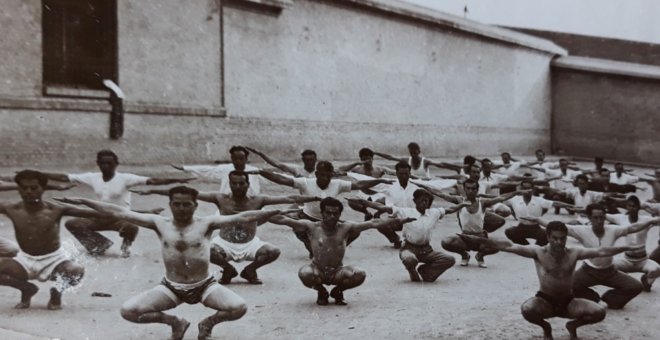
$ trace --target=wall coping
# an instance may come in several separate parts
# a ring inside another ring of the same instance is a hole
[[[32,110],[55,111],[69,111],[104,113],[109,113],[111,110],[111,106],[107,100],[82,99],[39,97],[0,97],[0,109]],[[124,105],[125,113],[130,114],[176,115],[185,116],[203,116],[226,117],[226,110],[221,107],[197,107],[181,105],[177,106],[154,103],[149,103],[133,101],[124,101]]]
[[[511,30],[492,25],[485,24],[446,13],[413,4],[403,2],[399,0],[308,0],[311,1],[330,2],[350,5],[367,8],[416,20],[469,33],[490,39],[523,47],[554,55],[564,56],[568,54],[567,50],[557,45],[551,41]]]
[[[622,76],[660,80],[660,66],[649,65],[603,59],[585,57],[565,56],[554,59],[551,64],[554,68],[582,71]]]

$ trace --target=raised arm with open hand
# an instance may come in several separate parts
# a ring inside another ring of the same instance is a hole
[[[64,203],[78,205],[84,205],[99,212],[110,215],[114,218],[127,221],[138,225],[144,227],[152,229],[156,228],[156,218],[162,218],[157,215],[151,214],[146,214],[135,212],[123,207],[109,203],[101,202],[84,198],[73,197],[75,198],[53,198],[56,200]]]

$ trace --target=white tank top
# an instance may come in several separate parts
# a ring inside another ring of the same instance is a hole
[[[412,157],[409,157],[408,163],[411,167],[411,175],[420,178],[430,178],[430,173],[428,167],[424,168],[425,161],[425,157],[422,157],[421,160],[419,168],[415,169],[413,166],[412,161]]]
[[[478,205],[478,211],[475,213],[469,213],[466,207],[460,209],[457,215],[458,219],[459,225],[464,232],[471,233],[481,233],[483,230],[483,226],[485,214],[483,210],[481,200],[477,197]]]

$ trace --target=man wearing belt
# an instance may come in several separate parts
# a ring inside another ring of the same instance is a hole
[[[616,269],[614,265],[612,256],[589,259],[576,271],[573,284],[574,296],[588,299],[597,302],[604,301],[610,309],[621,309],[644,289],[642,284],[632,277]],[[643,222],[639,222],[625,226],[617,226],[605,223],[606,217],[606,208],[599,204],[590,204],[586,210],[590,223],[585,225],[568,225],[569,236],[576,239],[586,248],[610,247],[614,245],[618,238],[641,231],[655,224],[660,223],[660,218],[656,218]],[[589,287],[597,285],[604,285],[612,288],[601,296]],[[539,222],[542,226],[547,226],[547,222],[537,218],[531,220]]]
[[[649,261],[645,247],[649,229],[647,228],[635,233],[628,234],[626,237],[626,245],[641,247],[636,251],[626,251],[623,258],[618,258],[614,260],[614,266],[619,270],[626,273],[639,272],[644,273],[640,280],[645,291],[649,292],[655,279],[660,276],[660,264],[650,259]],[[607,221],[622,226],[628,226],[634,223],[641,222],[646,222],[652,218],[649,216],[639,216],[640,204],[639,198],[633,195],[626,199],[627,214],[607,214]]]
[[[433,282],[443,273],[455,264],[454,258],[442,252],[434,251],[430,244],[432,231],[437,222],[447,214],[453,213],[471,204],[466,202],[449,208],[431,208],[434,196],[424,189],[416,189],[413,195],[414,208],[406,208],[394,206],[387,206],[374,202],[360,202],[372,208],[377,209],[379,213],[389,213],[401,218],[411,218],[416,220],[403,226],[403,234],[404,242],[399,255],[402,262],[409,273],[411,281],[416,282],[422,281],[427,282]],[[419,262],[423,265],[418,266]]]
[[[509,227],[505,231],[506,237],[516,244],[525,245],[529,244],[526,238],[531,238],[535,240],[537,245],[545,246],[548,242],[545,230],[538,224],[521,218],[528,217],[541,217],[549,208],[556,207],[571,208],[574,206],[557,201],[550,201],[533,195],[534,185],[531,178],[524,178],[521,183],[521,189],[526,191],[524,195],[514,197],[504,202],[504,204],[510,207],[513,211],[515,216],[520,222],[518,226]]]

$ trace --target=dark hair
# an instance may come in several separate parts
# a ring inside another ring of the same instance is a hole
[[[301,153],[301,157],[303,157],[309,155],[316,157],[318,157],[317,156],[316,152],[310,149],[306,149]]]
[[[243,152],[247,158],[248,154],[249,156],[249,152],[245,147],[241,146],[233,146],[229,149],[229,153],[232,154],[236,152]]]
[[[334,168],[331,162],[323,160],[322,161],[318,161],[316,165],[316,171],[323,171],[334,172]]]
[[[463,164],[467,165],[467,164],[471,165],[476,163],[476,158],[470,155],[466,155],[463,160]]]
[[[401,161],[395,165],[395,170],[404,169],[412,170],[411,169],[411,167],[407,162]]]
[[[559,158],[559,162],[568,162],[565,158],[561,158],[560,160]]]
[[[320,208],[321,212],[325,211],[325,208],[328,206],[338,207],[340,213],[342,212],[344,207],[343,206],[342,202],[332,197],[327,197],[323,199],[322,199],[320,203]]]
[[[586,182],[590,182],[589,181],[588,177],[584,174],[579,174],[581,175],[576,176],[575,181],[576,184],[578,180],[582,179],[586,181]]]
[[[632,203],[638,208],[641,206],[641,203],[638,197],[634,195],[631,195],[625,200]]]
[[[416,149],[421,151],[421,149],[419,145],[415,142],[410,142],[412,143],[409,143],[407,147],[409,148],[407,149]]]
[[[604,162],[604,159],[601,157],[595,157],[594,160],[594,162]]]
[[[592,216],[593,210],[600,210],[604,212],[608,211],[604,208],[606,207],[602,205],[597,203],[591,203],[593,204],[589,204],[586,208],[586,212],[587,216]]]
[[[550,221],[546,227],[546,233],[548,236],[554,231],[559,231],[565,233],[563,234],[568,234],[568,230],[566,225],[563,222],[559,221]]]
[[[423,196],[428,196],[430,199],[432,204],[434,197],[431,193],[424,189],[419,188],[421,189],[416,189],[413,194],[413,199],[415,200]]]
[[[244,171],[234,170],[230,172],[229,172],[228,176],[228,180],[231,176],[243,176],[246,180],[246,181],[249,185],[249,177]]]
[[[476,181],[472,179],[468,179],[463,182],[463,184],[464,188],[466,184],[475,184],[476,187],[479,188],[479,184],[478,181]]]
[[[199,193],[196,189],[190,187],[184,186],[178,186],[170,188],[168,193],[170,201],[171,201],[173,196],[176,194],[191,195],[194,202],[197,202],[197,197]]]
[[[618,165],[619,166],[623,167],[625,165],[623,163],[619,162],[615,163],[615,169]]]
[[[534,152],[536,153],[540,153],[538,152],[545,154],[545,153],[542,149],[538,149]]]
[[[492,161],[490,159],[486,158],[485,158],[481,160],[482,165],[487,162],[492,164]]]
[[[509,152],[505,152],[501,153],[501,155],[502,156],[507,155],[510,159],[511,156]]]
[[[373,159],[374,153],[371,149],[367,148],[363,148],[359,150],[359,157],[362,158],[363,156],[368,157],[372,157]]]
[[[14,179],[15,183],[20,185],[20,181],[26,180],[37,179],[37,180],[42,188],[45,188],[48,182],[48,180],[47,176],[40,172],[32,170],[22,170],[15,175]]]
[[[106,149],[102,150],[101,149],[98,153],[97,151],[97,161],[101,159],[102,157],[107,156],[113,157],[113,158],[116,163],[120,163],[118,161],[118,157],[113,151]]]

